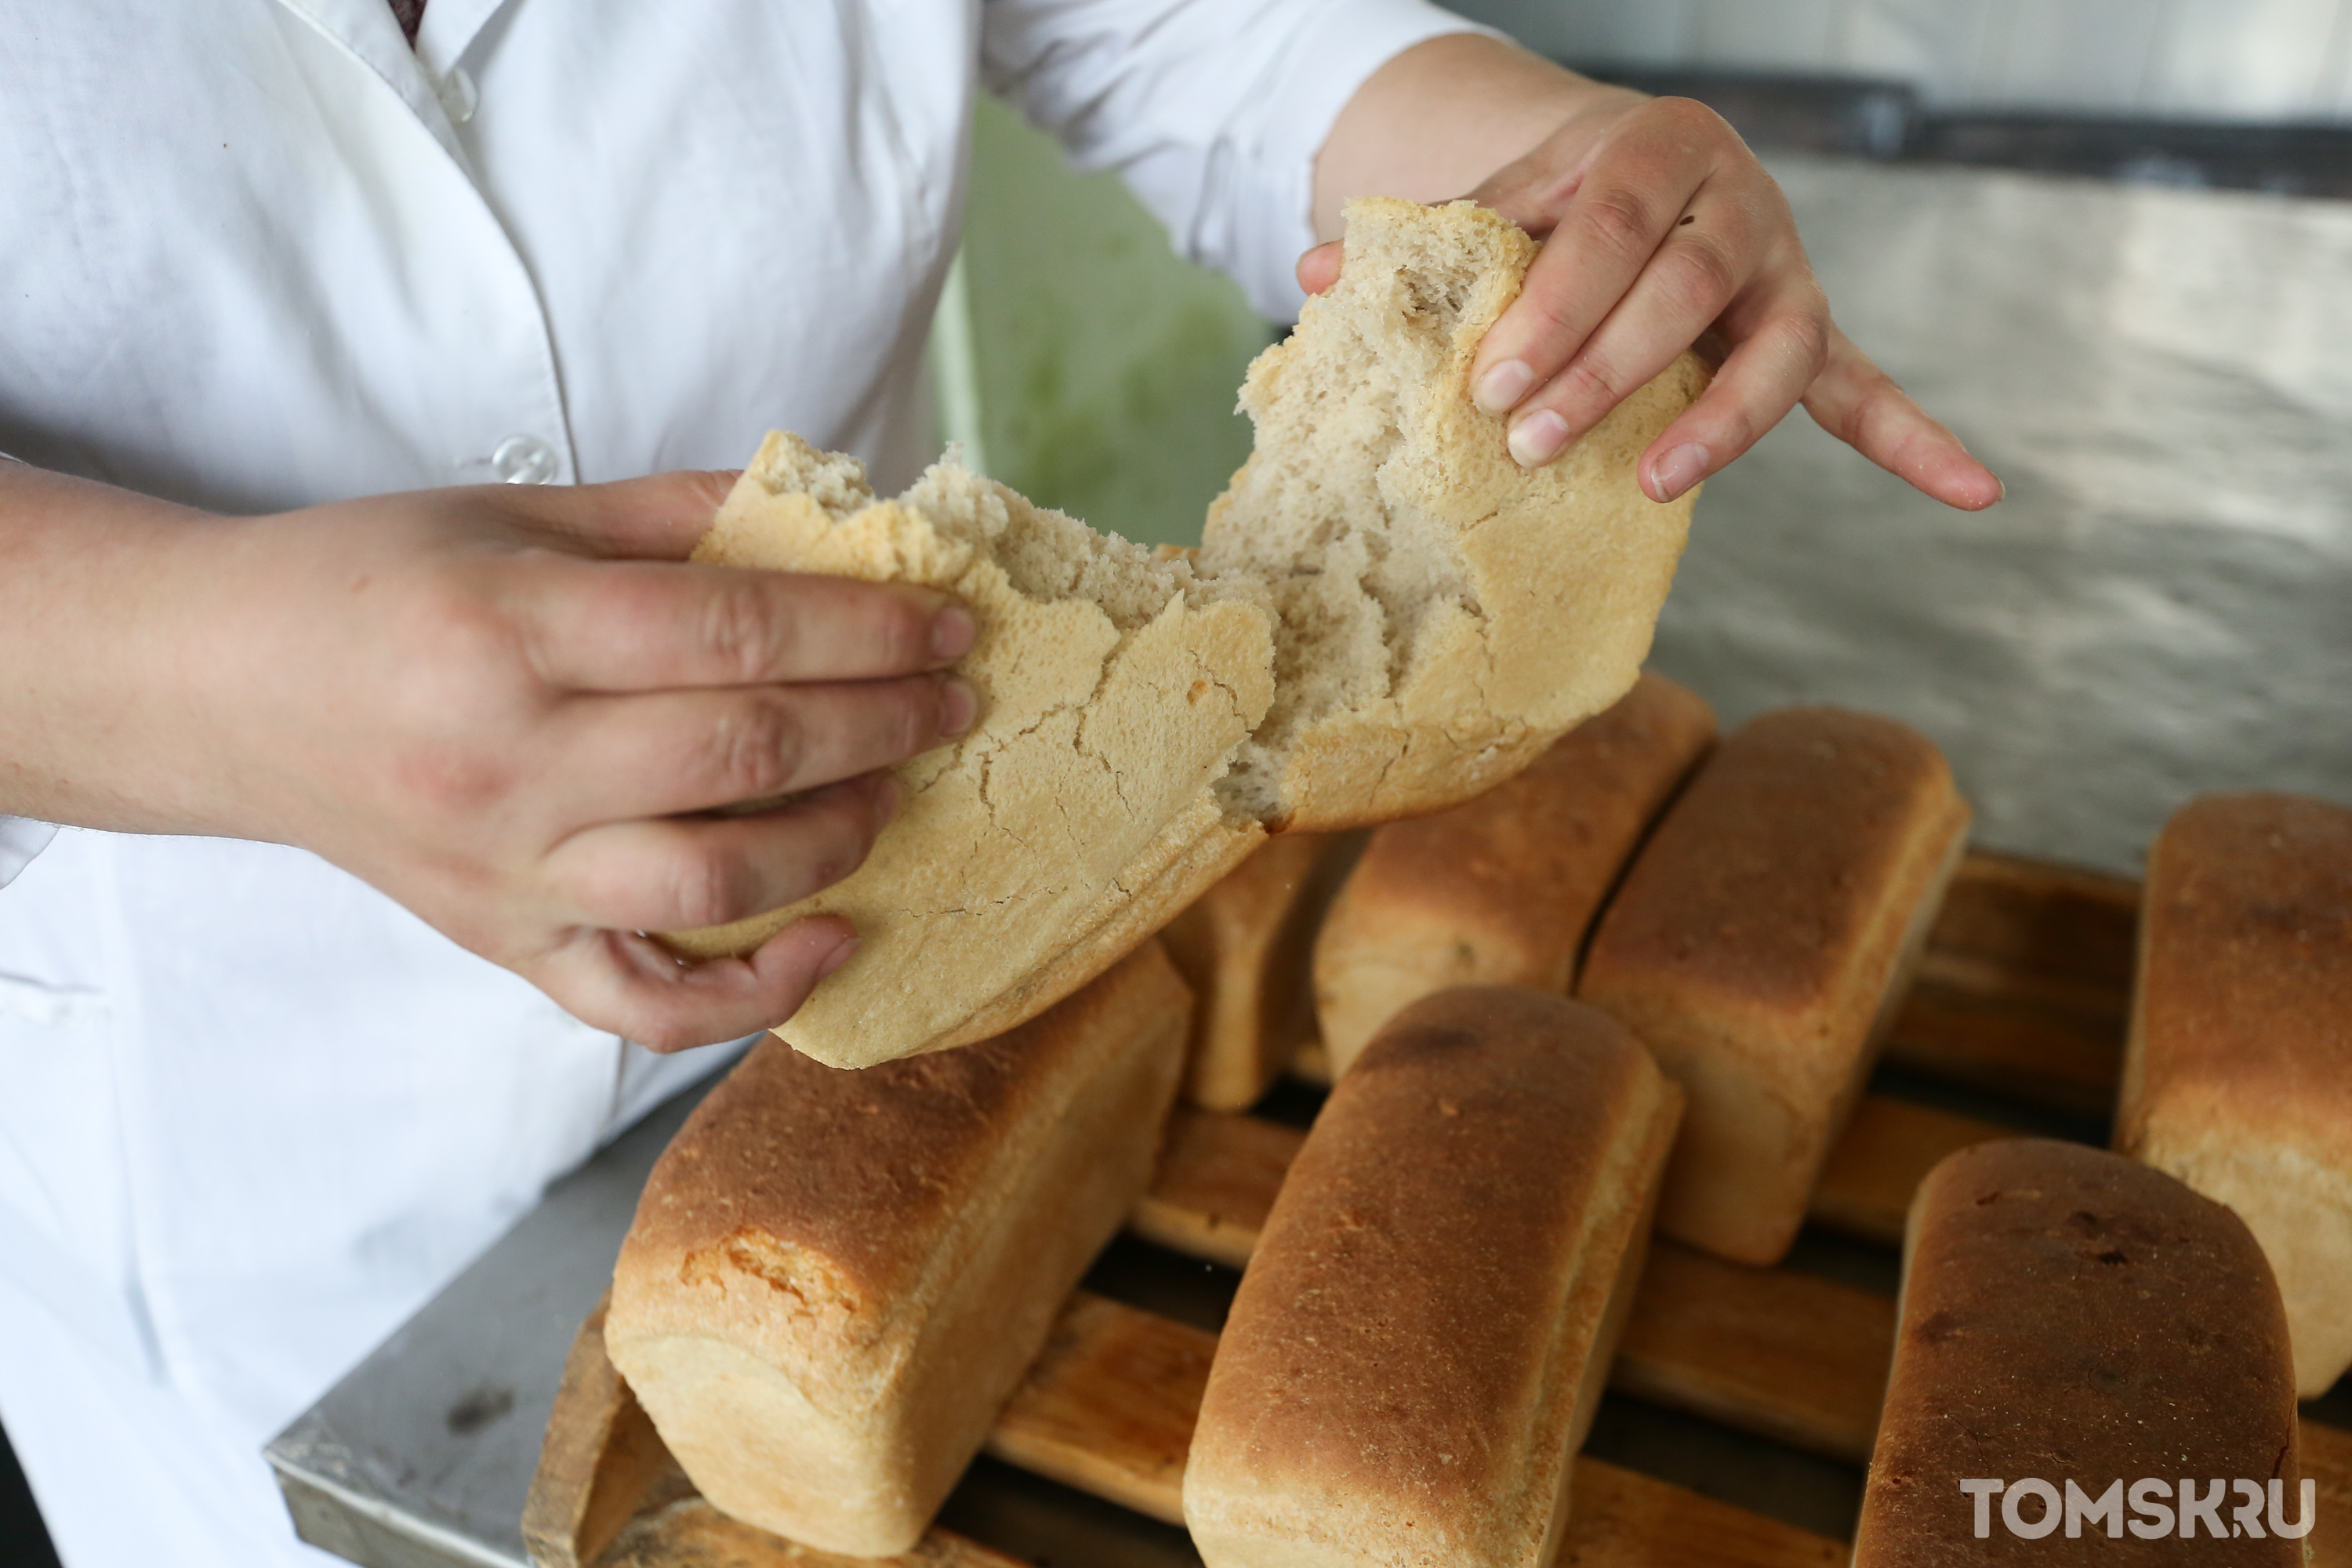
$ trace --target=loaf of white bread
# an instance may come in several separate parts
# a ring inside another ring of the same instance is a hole
[[[1629,1026],[1689,1095],[1689,1108],[1658,1213],[1661,1232],[1738,1263],[1776,1264],[1795,1238],[1823,1163],[1853,1108],[1964,847],[1969,816],[1942,757],[1927,739],[1894,721],[1830,707],[1778,710],[1753,720],[1717,747],[1658,826],[1600,921],[1584,962],[1577,994]]]
[[[2273,1517],[2307,1529],[2312,1516],[2297,1480],[2298,1425],[2284,1316],[2262,1252],[2237,1216],[2160,1173],[2097,1149],[2055,1141],[2009,1139],[1964,1149],[1937,1164],[1916,1192],[1908,1217],[1897,1342],[1853,1554],[1853,1568],[1958,1568],[1964,1564],[2187,1563],[2301,1568],[2303,1541],[2270,1528]],[[2105,1517],[2068,1509],[2069,1483]]]
[[[1269,839],[1165,926],[1160,939],[1194,994],[1193,1037],[1181,1095],[1187,1102],[1213,1110],[1241,1110],[1257,1102],[1316,1029],[1314,1002],[1308,980],[1310,952],[1329,899],[1362,839],[1360,834],[1287,833]]]
[[[2284,1297],[2300,1394],[2315,1398],[2352,1367],[2352,808],[2313,799],[2266,793],[2204,796],[2179,810],[2159,834],[2148,860],[2134,1005],[2115,1144],[2234,1210],[2262,1246]]]
[[[1648,826],[1714,740],[1715,717],[1700,698],[1658,675],[1644,674],[1628,695],[1561,737],[1517,777],[1449,810],[1377,827],[1329,910],[1313,950],[1313,985],[1319,1032],[1334,1074],[1344,1071],[1389,1016],[1420,997],[1458,984],[1517,984],[1567,994],[1590,925]]]
[[[1637,1041],[1604,1016],[1559,996],[1517,987],[1448,990],[1411,1005],[1368,1047],[1323,1107],[1273,1206],[1219,1338],[1183,1476],[1184,1520],[1207,1568],[1294,1568],[1446,1563],[1470,1568],[1549,1568],[1566,1518],[1571,1462],[1594,1411],[1643,1255],[1653,1201],[1681,1100]]]
[[[1502,425],[1470,404],[1467,373],[1480,336],[1517,295],[1535,242],[1479,207],[1369,200],[1350,204],[1341,278],[1252,369],[1241,396],[1258,430],[1254,455],[1211,511],[1197,560],[1155,558],[945,461],[898,500],[876,500],[855,462],[772,435],[717,516],[697,561],[921,583],[961,594],[977,611],[982,637],[961,668],[984,698],[975,730],[899,769],[904,806],[859,871],[809,900],[724,927],[664,935],[684,957],[744,952],[793,919],[824,911],[848,917],[865,938],[857,954],[817,988],[784,1032],[796,1047],[835,1066],[859,1066],[990,1037],[1064,996],[1178,913],[1276,829],[1335,830],[1451,805],[1497,784],[1633,684],[1685,540],[1691,498],[1654,505],[1634,477],[1637,455],[1705,386],[1705,364],[1686,354],[1549,467],[1523,471],[1508,457]]]
[[[1183,1060],[1189,994],[1157,943],[1149,943],[1040,1017],[989,1042],[853,1072],[826,1067],[772,1038],[762,1042],[695,1111],[655,1168],[617,1262],[604,1337],[609,1356],[702,1495],[734,1518],[829,1552],[879,1557],[913,1548],[1044,1342],[1061,1302],[1144,1190]]]

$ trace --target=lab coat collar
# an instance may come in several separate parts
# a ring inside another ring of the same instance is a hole
[[[279,0],[280,4],[327,37],[394,92],[463,169],[471,165],[436,92],[439,77],[408,44],[385,0]],[[420,42],[431,33],[442,47],[457,38],[456,50],[442,57],[452,62],[497,5],[497,0],[449,0],[448,9],[459,14],[436,28],[436,5],[428,4]]]
[[[414,53],[432,80],[438,82],[456,68],[484,26],[504,5],[507,0],[431,0],[426,5]]]

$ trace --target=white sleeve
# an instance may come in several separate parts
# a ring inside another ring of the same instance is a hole
[[[58,830],[54,825],[30,819],[0,816],[0,888],[5,888],[49,842]]]
[[[1303,298],[1292,272],[1298,255],[1311,244],[1312,162],[1342,108],[1371,72],[1412,44],[1452,32],[1489,32],[1422,0],[984,0],[981,64],[987,87],[1018,105],[1032,123],[1057,136],[1082,170],[1116,169],[1164,225],[1180,254],[1234,277],[1257,309],[1277,321],[1294,319]]]

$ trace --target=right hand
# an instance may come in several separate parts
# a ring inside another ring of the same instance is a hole
[[[896,805],[888,768],[971,726],[977,700],[970,685],[943,672],[973,641],[971,616],[948,595],[920,587],[686,564],[732,476],[684,472],[574,489],[486,487],[378,497],[268,517],[176,522],[153,581],[127,585],[149,686],[110,728],[131,735],[144,769],[117,752],[110,809],[89,824],[212,833],[298,845],[362,878],[467,948],[521,974],[581,1019],[662,1050],[713,1043],[781,1023],[856,943],[839,918],[800,920],[745,957],[684,965],[643,932],[727,922],[804,898],[856,868]],[[714,808],[792,794],[790,804],[748,816],[706,816]],[[110,748],[97,742],[72,754],[102,767]]]

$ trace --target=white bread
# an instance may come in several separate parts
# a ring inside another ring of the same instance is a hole
[[[1549,467],[1528,473],[1510,461],[1501,424],[1470,405],[1465,378],[1479,336],[1516,295],[1534,243],[1506,221],[1464,202],[1443,209],[1378,199],[1349,205],[1347,263],[1334,289],[1307,305],[1297,331],[1255,363],[1242,396],[1259,426],[1255,455],[1212,510],[1198,562],[1154,557],[944,462],[898,501],[875,501],[855,463],[772,436],[696,552],[697,561],[926,583],[965,595],[979,615],[982,638],[961,668],[983,693],[983,718],[972,733],[898,770],[906,805],[859,872],[810,900],[722,928],[663,935],[686,958],[746,952],[789,921],[821,911],[847,916],[865,938],[856,957],[820,984],[784,1032],[796,1047],[835,1065],[859,1065],[985,1038],[1052,1004],[1171,918],[1251,851],[1267,828],[1333,829],[1444,806],[1505,780],[1576,721],[1612,701],[1633,681],[1685,535],[1692,497],[1657,507],[1640,495],[1634,458],[1706,383],[1706,366],[1687,354]]]
[[[1361,836],[1289,833],[1270,839],[1170,922],[1160,939],[1195,995],[1193,1035],[1181,1098],[1205,1110],[1239,1111],[1255,1103],[1289,1065],[1299,1046],[1314,1035],[1315,1015],[1308,975],[1311,952],[1324,911],[1360,843]]]
[[[1278,1193],[1218,1342],[1183,1477],[1184,1520],[1208,1568],[1549,1567],[1566,1517],[1571,1460],[1590,1425],[1641,1266],[1660,1173],[1673,1138],[1680,1096],[1631,1035],[1601,1014],[1552,994],[1485,986],[1439,993],[1401,1013],[1334,1089]]]
[[[2233,1531],[2230,1519],[2245,1499],[2228,1485],[2216,1521],[2234,1539],[2144,1539],[2088,1519],[2035,1540],[2013,1535],[1998,1517],[2003,1499],[1979,1503],[1959,1489],[1962,1479],[2036,1478],[2059,1489],[2071,1480],[2095,1500],[2112,1484],[2156,1479],[2172,1502],[2175,1478],[2194,1477],[2201,1501],[2216,1478],[2282,1482],[2287,1516],[2298,1513],[2297,1419],[2283,1311],[2259,1247],[2235,1215],[2161,1173],[2093,1147],[2047,1140],[2001,1140],[1960,1150],[1937,1165],[1918,1189],[1909,1213],[1896,1347],[1856,1535],[1853,1568],[1959,1568],[1982,1564],[2195,1563],[2227,1568],[2302,1568],[2303,1542]],[[2018,1516],[2029,1524],[2042,1517],[2043,1502],[2021,1502]],[[1978,1507],[1987,1507],[1987,1539],[1973,1528]],[[2151,1523],[2126,1505],[2136,1531]]]
[[[2140,925],[2140,955],[2115,1146],[2234,1209],[2263,1249],[2284,1298],[2300,1394],[2316,1398],[2352,1367],[2352,808],[2286,795],[2207,795],[2186,805],[2167,824],[2151,851]]]
[[[1964,847],[1969,813],[1933,743],[1894,721],[1832,708],[1790,708],[1754,719],[1716,749],[1642,850],[1594,931],[1577,994],[1631,1026],[1690,1096],[1688,1114],[1659,1209],[1661,1232],[1738,1263],[1776,1264],[1794,1240],[1822,1165],[1853,1109]]]
[[[1314,946],[1313,969],[1317,1020],[1334,1075],[1342,1072],[1390,1016],[1418,997],[1458,984],[1508,984],[1567,993],[1589,927],[1647,827],[1713,741],[1715,718],[1702,699],[1661,677],[1646,673],[1630,693],[1554,743],[1520,774],[1482,795],[1440,813],[1377,827],[1330,909]]]
[[[1059,1005],[996,1040],[852,1072],[828,1068],[773,1039],[763,1041],[696,1110],[656,1166],[619,1257],[604,1333],[608,1354],[698,1488],[716,1506],[743,1521],[829,1551],[874,1557],[911,1549],[1044,1342],[1059,1305],[1144,1190],[1183,1059],[1189,994],[1157,943],[1149,943]]]

